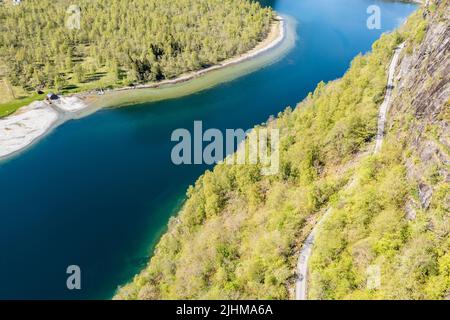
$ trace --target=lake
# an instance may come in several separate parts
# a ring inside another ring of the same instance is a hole
[[[194,121],[202,119],[204,128],[232,129],[237,128],[247,129],[266,121],[269,117],[302,100],[322,80],[326,81],[338,78],[344,74],[354,56],[369,51],[373,42],[384,32],[396,28],[415,9],[416,5],[389,1],[359,0],[280,0],[261,2],[296,20],[297,39],[293,48],[279,60],[258,70],[205,90],[180,98],[113,109],[104,109],[83,119],[66,122],[31,148],[10,160],[0,163],[0,299],[110,299],[118,286],[127,282],[144,267],[169,220],[183,202],[185,192],[208,167],[202,165],[176,166],[171,162],[171,151],[175,143],[171,142],[171,133],[178,128],[193,130]],[[69,265],[77,265],[81,267],[82,290],[69,291],[66,286],[66,270]],[[368,6],[374,4],[381,8],[381,30],[369,30],[366,25]]]

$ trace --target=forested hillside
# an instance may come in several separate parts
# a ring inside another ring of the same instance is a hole
[[[187,193],[188,198],[179,215],[171,220],[168,231],[162,238],[147,268],[129,284],[118,291],[116,299],[285,299],[293,297],[293,284],[299,249],[317,219],[331,206],[337,205],[338,210],[320,238],[312,264],[313,280],[311,298],[444,298],[450,288],[448,202],[449,186],[441,166],[427,166],[427,181],[435,191],[427,209],[417,209],[414,220],[408,218],[408,205],[419,201],[417,187],[406,175],[408,163],[420,164],[423,160],[411,152],[409,132],[402,129],[422,121],[413,112],[401,113],[392,124],[390,135],[380,156],[370,156],[376,134],[378,109],[384,97],[388,67],[395,47],[405,41],[404,59],[418,59],[414,54],[423,43],[430,23],[438,23],[430,18],[449,7],[446,1],[438,7],[431,5],[432,14],[422,9],[415,13],[399,31],[385,35],[373,45],[373,51],[365,56],[358,56],[342,79],[326,84],[322,83],[294,110],[289,108],[267,125],[281,129],[281,170],[277,176],[261,176],[259,167],[218,165],[212,172],[205,173]],[[383,270],[383,283],[389,284],[381,291],[365,289],[366,267],[371,264],[380,264]],[[437,116],[448,137],[448,100],[445,106],[439,106]],[[409,87],[405,87],[404,101],[415,101]],[[424,82],[428,88],[434,88],[435,80],[432,75]],[[433,125],[425,131],[432,137],[440,132]],[[359,184],[345,194],[348,184],[355,179]],[[448,155],[448,144],[441,149]],[[438,140],[443,147],[448,140]],[[426,90],[419,94],[427,96]]]
[[[188,71],[200,69],[249,50],[267,35],[274,13],[270,8],[263,8],[256,2],[245,0],[80,0],[75,2],[67,0],[25,0],[18,5],[0,4],[0,67],[6,67],[4,74],[12,87],[22,87],[25,91],[18,90],[22,95],[34,90],[50,88],[57,90],[122,85],[147,82],[171,78]],[[81,20],[78,26],[77,17]]]
[[[310,299],[435,299],[450,298],[450,176],[449,170],[450,156],[450,103],[449,99],[450,89],[450,22],[448,0],[434,2],[424,11],[422,16],[416,16],[415,23],[418,27],[407,43],[407,48],[401,58],[397,72],[397,83],[391,108],[385,145],[380,155],[366,158],[358,167],[354,178],[358,181],[355,186],[339,195],[333,207],[333,213],[318,236],[311,263]],[[372,290],[367,290],[367,280],[378,282]]]

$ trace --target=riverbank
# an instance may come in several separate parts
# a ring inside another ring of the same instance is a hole
[[[34,143],[47,134],[54,128],[69,120],[77,119],[90,114],[101,108],[114,106],[115,95],[120,94],[122,95],[132,91],[147,89],[157,89],[170,87],[196,79],[214,71],[220,70],[238,64],[256,57],[274,48],[284,40],[286,35],[284,18],[278,16],[274,21],[266,38],[251,50],[244,54],[226,60],[217,65],[204,69],[182,75],[174,79],[166,80],[160,82],[108,90],[101,95],[96,92],[87,92],[60,98],[50,103],[46,101],[36,101],[27,106],[21,108],[13,114],[0,119],[0,161],[17,154]],[[117,99],[117,105],[121,104]]]
[[[109,97],[114,94],[145,89],[158,89],[185,83],[215,71],[227,68],[254,58],[278,46],[286,37],[286,19],[280,16],[277,16],[272,24],[271,28],[265,39],[260,42],[251,50],[243,54],[225,60],[216,65],[203,69],[180,75],[176,78],[151,83],[106,90],[101,96],[96,91],[78,94],[76,95],[84,100],[87,104],[94,105],[100,105]]]
[[[20,108],[17,112],[10,116],[0,119],[0,160],[12,156],[16,154],[37,141],[54,128],[68,120],[80,118],[94,111],[78,97],[73,96],[71,97],[62,97],[55,101],[50,102],[46,101],[36,101],[25,107]]]
[[[309,267],[309,262],[312,255],[317,235],[323,225],[329,218],[333,211],[333,207],[329,207],[323,216],[318,221],[304,242],[299,257],[296,271],[297,275],[295,292],[296,300],[308,300],[308,277],[310,272]],[[383,103],[379,106],[378,128],[378,132],[376,137],[375,146],[373,153],[375,155],[380,153],[385,134],[386,118],[391,101],[392,93],[394,86],[394,79],[399,57],[405,45],[405,42],[395,49],[393,58],[390,63],[388,75],[387,89]],[[357,184],[357,180],[353,179],[344,190],[348,190],[352,188]]]

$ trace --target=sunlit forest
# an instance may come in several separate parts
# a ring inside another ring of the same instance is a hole
[[[442,298],[449,283],[448,229],[441,219],[445,214],[444,198],[449,186],[439,180],[435,181],[438,192],[427,215],[423,214],[416,221],[408,223],[404,218],[403,207],[414,186],[407,180],[402,158],[408,150],[396,134],[390,137],[391,147],[385,148],[380,156],[369,156],[376,133],[378,108],[384,96],[386,81],[386,72],[394,47],[406,40],[410,52],[423,38],[423,21],[420,12],[415,14],[401,31],[385,35],[373,45],[373,52],[355,58],[349,70],[342,79],[326,84],[322,83],[293,111],[290,107],[267,125],[281,129],[280,174],[269,177],[263,176],[257,166],[219,165],[212,171],[205,173],[187,193],[188,199],[178,217],[172,219],[167,233],[163,236],[148,267],[129,284],[118,291],[117,299],[285,299],[291,297],[299,249],[311,229],[312,224],[332,205],[337,206],[336,213],[327,225],[317,244],[312,262],[313,272],[311,297],[319,299],[348,298]],[[381,260],[387,265],[382,290],[371,292],[365,290],[365,272],[367,265]],[[346,187],[354,179],[359,182],[352,193],[345,193]],[[427,231],[425,225],[431,221],[440,225],[437,231]],[[359,250],[359,257],[351,256],[351,250]],[[402,139],[408,138],[402,133]]]

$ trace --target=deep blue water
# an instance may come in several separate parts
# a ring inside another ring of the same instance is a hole
[[[272,5],[279,12],[296,18],[298,38],[295,48],[279,62],[253,73],[202,92],[178,99],[124,108],[103,110],[84,119],[65,123],[33,147],[12,160],[0,164],[0,298],[106,299],[111,297],[118,285],[125,283],[144,266],[169,219],[183,199],[184,192],[205,170],[204,166],[174,166],[169,158],[174,144],[170,140],[171,132],[177,128],[193,129],[193,120],[203,120],[204,128],[249,128],[266,120],[270,116],[300,101],[322,80],[331,80],[342,76],[354,56],[371,49],[371,44],[385,31],[394,29],[415,9],[415,5],[371,0],[279,0],[262,2]],[[66,267],[74,264],[80,266],[82,271],[82,291],[70,291],[66,289]],[[382,8],[382,30],[370,30],[366,29],[367,7],[373,3]]]

